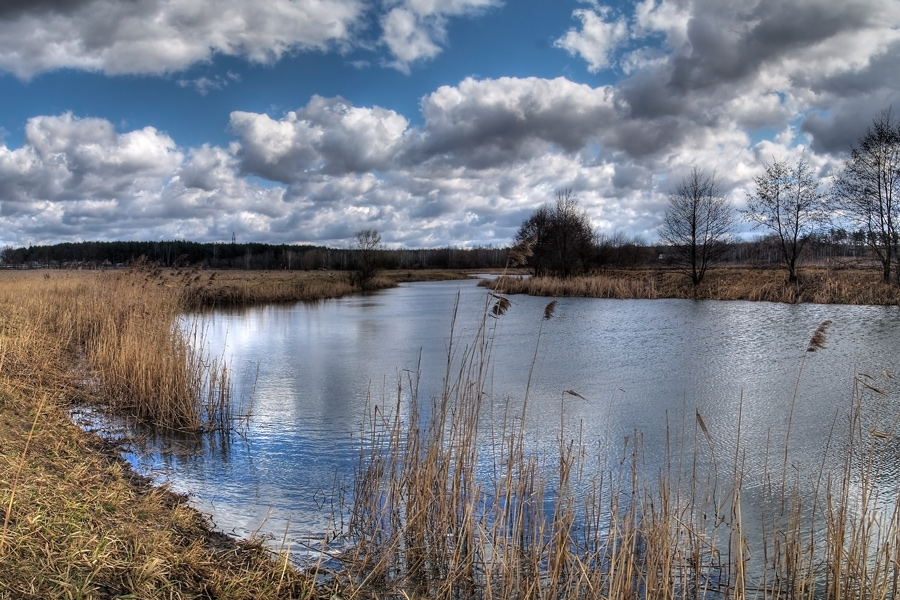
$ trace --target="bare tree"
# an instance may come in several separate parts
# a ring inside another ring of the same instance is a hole
[[[371,285],[379,267],[378,252],[381,248],[381,236],[376,229],[361,229],[354,234],[354,243],[357,250],[354,270],[351,274],[351,283],[363,289],[368,289]]]
[[[883,282],[890,282],[892,266],[898,262],[898,280],[900,280],[900,264],[898,260],[898,238],[900,234],[900,162],[900,125],[890,108],[881,113],[852,150],[851,154],[833,180],[831,199],[837,212],[855,223],[865,231],[867,244],[881,263]]]
[[[765,173],[754,178],[756,188],[754,194],[748,194],[748,208],[744,213],[746,219],[773,232],[778,244],[780,257],[788,272],[789,281],[793,283],[798,279],[797,262],[804,248],[817,227],[826,221],[824,198],[817,179],[805,158],[799,158],[792,168],[786,161],[775,160],[765,165]]]
[[[723,258],[727,250],[734,224],[734,210],[730,201],[726,198],[720,181],[715,174],[708,175],[695,166],[689,175],[683,178],[674,191],[669,195],[667,208],[660,232],[662,241],[671,247],[672,260],[690,279],[693,286],[700,285],[709,267]]]
[[[518,243],[529,240],[533,254],[528,259],[528,265],[535,276],[551,275],[563,277],[568,277],[586,272],[589,268],[596,245],[591,221],[579,205],[577,197],[570,189],[558,190],[555,204],[541,206],[522,224],[514,240]]]

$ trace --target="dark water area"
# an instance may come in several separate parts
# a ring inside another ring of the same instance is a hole
[[[897,308],[669,300],[611,300],[560,298],[553,319],[542,320],[549,298],[514,296],[508,312],[499,319],[487,318],[491,347],[488,421],[520,410],[527,391],[525,437],[528,453],[554,453],[560,438],[578,438],[599,457],[591,463],[599,470],[620,460],[625,439],[640,439],[648,473],[666,462],[666,447],[695,436],[698,413],[714,444],[700,444],[700,451],[738,457],[743,465],[747,519],[754,511],[752,490],[763,485],[762,474],[775,463],[780,468],[790,422],[789,460],[792,472],[805,473],[841,456],[839,431],[846,430],[854,403],[854,380],[864,371],[887,395],[862,394],[868,428],[889,430],[899,416],[897,387],[883,372],[900,372],[900,312]],[[375,405],[390,412],[398,403],[398,380],[420,374],[420,400],[439,394],[451,351],[457,357],[474,338],[491,298],[471,281],[412,284],[375,294],[314,303],[225,310],[187,317],[201,321],[208,353],[229,361],[236,398],[252,404],[252,413],[241,433],[226,440],[153,438],[136,445],[128,457],[137,470],[186,494],[223,530],[244,537],[260,532],[302,554],[306,544],[342,528],[366,417]],[[825,319],[833,320],[823,350],[805,352],[813,331]],[[882,477],[896,489],[897,467],[890,466]],[[399,397],[400,412],[408,410],[409,395],[406,389]]]

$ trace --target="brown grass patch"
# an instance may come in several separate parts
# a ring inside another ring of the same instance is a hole
[[[314,593],[310,578],[283,566],[258,542],[237,543],[211,531],[204,518],[186,505],[183,498],[139,481],[106,443],[71,424],[65,411],[73,401],[95,400],[108,389],[117,394],[140,393],[140,381],[153,378],[154,352],[169,354],[161,379],[182,371],[171,359],[178,356],[168,304],[141,286],[142,276],[128,275],[119,279],[96,273],[4,273],[0,287],[0,552],[0,598],[304,598]],[[113,357],[117,352],[135,364],[123,373]],[[131,352],[128,345],[140,342],[144,352]],[[151,388],[145,393],[164,393],[172,388]],[[165,325],[160,331],[152,328],[154,318]]]
[[[798,283],[790,283],[782,270],[741,268],[711,268],[701,285],[694,289],[678,271],[662,269],[613,270],[592,275],[566,279],[546,277],[505,277],[492,284],[483,283],[512,294],[520,293],[540,296],[633,299],[655,299],[662,298],[763,301],[786,303],[804,303],[874,305],[895,305],[900,303],[900,286],[882,283],[879,273],[869,270],[812,268],[803,269]]]

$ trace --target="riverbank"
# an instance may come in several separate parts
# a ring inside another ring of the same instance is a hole
[[[168,320],[193,287],[235,289],[238,284],[258,289],[280,278],[297,290],[305,277],[308,291],[322,278],[340,280],[340,273],[317,272],[297,274],[237,272],[159,271],[149,266],[142,270],[103,273],[54,271],[4,272],[0,276],[0,555],[0,598],[118,598],[290,598],[347,597],[347,592],[316,587],[312,576],[292,570],[284,555],[271,552],[258,542],[237,542],[214,532],[203,517],[187,506],[183,498],[149,485],[129,471],[111,445],[71,424],[66,411],[76,402],[109,402],[117,396],[130,399],[139,382],[168,381],[173,364],[156,364],[155,356],[179,356],[170,336],[157,339],[160,330],[171,331]],[[378,569],[401,563],[381,553],[406,543],[398,536],[396,546],[372,543],[359,563]],[[417,525],[398,528],[400,532],[424,532],[441,543],[452,538],[447,532],[424,519]],[[539,577],[545,554],[532,551],[530,564]],[[264,302],[281,292],[243,296],[241,302]],[[147,398],[171,395],[149,384]],[[410,473],[427,474],[418,464],[409,464]],[[411,490],[431,489],[409,478]],[[402,279],[427,272],[396,272]],[[447,511],[445,515],[471,514],[468,509]],[[571,562],[587,570],[594,563]],[[463,390],[481,390],[482,386],[460,386]],[[442,508],[429,500],[428,511]],[[105,360],[125,357],[124,364]],[[454,462],[437,460],[433,464],[439,466]],[[382,532],[373,528],[375,542]]]
[[[674,270],[662,269],[611,270],[593,275],[566,279],[547,277],[530,277],[512,276],[481,284],[508,294],[527,294],[536,296],[632,299],[657,299],[664,298],[718,300],[740,300],[788,303],[809,303],[863,305],[900,305],[900,286],[883,283],[879,272],[873,270],[813,268],[804,268],[797,283],[789,283],[784,270],[722,267],[709,270],[701,286],[694,289],[684,275]]]
[[[186,499],[137,478],[112,445],[72,424],[67,412],[75,403],[108,403],[113,395],[147,394],[187,404],[186,411],[172,423],[187,423],[194,406],[171,385],[178,380],[178,361],[154,361],[160,353],[183,359],[172,335],[159,337],[155,325],[171,333],[167,306],[168,288],[143,286],[144,275],[137,273],[109,274],[47,271],[39,272],[4,272],[0,278],[0,598],[235,598],[329,598],[332,592],[315,587],[312,575],[299,573],[286,564],[286,557],[272,553],[259,541],[237,541],[214,531],[206,519],[186,503]],[[167,388],[154,387],[154,380],[166,380]],[[113,354],[130,364],[107,360]]]
[[[256,304],[310,301],[342,297],[360,292],[351,284],[349,272],[335,271],[246,271],[224,270],[176,270],[153,268],[149,274],[162,286],[181,290],[184,295],[183,306],[189,309],[222,306],[236,306]],[[467,279],[471,274],[461,270],[390,270],[381,272],[368,283],[368,291],[374,291],[395,287],[401,283],[455,280]]]

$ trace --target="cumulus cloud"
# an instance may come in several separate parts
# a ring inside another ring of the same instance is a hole
[[[438,159],[473,168],[487,168],[538,156],[553,148],[568,152],[577,152],[589,142],[601,138],[617,117],[610,88],[594,88],[562,78],[551,80],[535,78],[503,78],[492,80],[476,80],[469,77],[457,86],[443,86],[422,100],[422,110],[426,123],[410,148],[410,153],[418,160]]]
[[[23,242],[95,237],[229,239],[232,235],[269,242],[307,242],[342,246],[359,227],[377,227],[389,244],[412,246],[472,245],[509,242],[523,219],[561,187],[574,189],[597,228],[653,239],[668,192],[694,166],[717,172],[739,205],[765,159],[803,154],[824,176],[884,107],[900,105],[896,66],[900,57],[900,4],[883,0],[800,0],[782,3],[775,0],[643,0],[621,18],[595,3],[574,13],[581,26],[559,34],[557,49],[582,58],[587,72],[621,64],[623,79],[604,86],[533,77],[470,78],[434,89],[420,99],[421,119],[379,106],[357,106],[344,98],[313,96],[303,107],[281,114],[234,110],[228,123],[235,140],[229,145],[182,148],[167,134],[150,127],[121,132],[110,122],[64,114],[30,119],[21,148],[0,147],[0,230],[21,232]],[[90,68],[113,71],[125,45],[143,39],[149,46],[143,69],[167,70],[213,52],[234,52],[266,60],[293,47],[326,47],[346,41],[357,13],[329,13],[329,3],[290,3],[285,19],[302,7],[339,27],[305,37],[302,28],[288,37],[262,15],[256,41],[237,41],[227,26],[214,36],[216,18],[250,19],[239,7],[216,17],[199,9],[179,22],[196,24],[202,52],[187,37],[164,52],[139,35],[123,37],[140,9],[147,18],[166,14],[159,27],[173,26],[175,12],[189,10],[184,2],[104,5],[104,0],[83,0],[71,4],[44,1],[0,7],[0,67],[12,69],[2,28],[44,14],[49,32],[66,20],[69,34],[56,37],[72,47],[23,49],[21,73],[35,73],[42,60],[74,67],[76,57]],[[446,46],[446,20],[490,8],[492,1],[393,0],[379,5],[381,42],[398,70],[434,56]],[[90,19],[86,15],[102,7],[117,14]]]
[[[218,2],[195,2],[191,0],[143,0],[139,2],[120,2],[116,0],[80,0],[76,2],[42,0],[36,3],[17,2],[5,3],[0,13],[0,68],[26,79],[40,72],[63,68],[84,69],[112,74],[135,73],[163,73],[181,70],[195,63],[209,60],[215,54],[241,56],[256,62],[271,62],[294,50],[323,50],[348,43],[366,8],[362,0],[270,0],[253,4],[237,0],[222,0]]]
[[[283,189],[259,187],[239,176],[234,150],[206,146],[184,151],[169,136],[149,127],[121,133],[106,119],[79,118],[67,113],[56,116],[39,116],[27,121],[23,145],[15,150],[0,144],[0,226],[5,231],[16,231],[19,243],[51,243],[66,239],[158,239],[162,238],[225,239],[224,231],[244,231],[251,237],[265,235],[265,229],[248,232],[237,227],[237,215],[255,215],[259,221],[273,222],[288,215]]]
[[[433,58],[440,53],[446,41],[447,19],[451,17],[473,16],[500,4],[500,0],[393,0],[385,3],[388,11],[381,17],[382,36],[381,41],[389,50],[392,57],[386,64],[408,74],[412,65],[417,62]]]
[[[0,69],[27,80],[42,72],[66,68],[102,72],[106,74],[160,74],[182,71],[195,64],[209,61],[216,55],[238,56],[258,63],[272,63],[288,53],[300,51],[327,51],[380,46],[390,53],[382,63],[408,73],[412,64],[435,57],[446,45],[447,22],[450,18],[470,17],[500,4],[500,0],[391,0],[383,3],[372,0],[269,0],[253,3],[236,0],[197,2],[193,0],[143,0],[139,2],[121,2],[117,0],[12,0],[0,4]],[[202,78],[182,81],[204,92],[227,85],[227,79]],[[380,26],[378,33],[370,31],[367,19],[373,15]],[[379,40],[369,39],[373,32]]]
[[[571,29],[562,37],[556,40],[555,46],[567,50],[572,56],[579,56],[587,62],[589,71],[595,73],[609,66],[611,61],[611,56],[617,48],[628,37],[628,28],[624,18],[613,20],[608,19],[612,11],[607,7],[600,7],[594,10],[588,9],[581,9],[574,11],[573,16],[581,20],[581,30]]]
[[[240,153],[245,171],[288,184],[316,174],[327,175],[361,172],[386,169],[399,150],[408,123],[407,119],[393,111],[381,108],[358,108],[341,98],[326,99],[315,95],[305,108],[285,114],[283,118],[276,120],[264,114],[237,111],[231,114],[231,127],[242,140]]]

